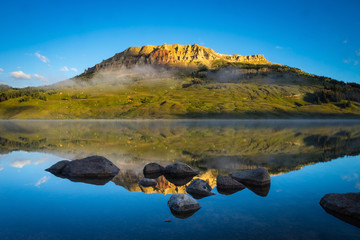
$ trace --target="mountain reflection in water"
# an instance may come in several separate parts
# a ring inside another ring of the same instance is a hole
[[[273,121],[269,120],[242,121],[230,120],[144,120],[108,121],[53,121],[0,121],[0,153],[6,153],[19,150],[37,152],[52,153],[65,159],[73,159],[96,155],[104,156],[120,167],[120,174],[113,179],[114,184],[122,186],[130,191],[140,191],[148,193],[157,192],[165,194],[185,192],[186,187],[191,179],[167,179],[163,177],[157,177],[158,187],[150,188],[141,187],[138,183],[143,177],[142,172],[144,165],[150,162],[156,162],[163,165],[178,161],[184,162],[201,171],[200,175],[195,177],[208,181],[211,187],[216,187],[216,176],[220,173],[225,174],[238,171],[260,167],[266,167],[272,176],[299,169],[307,165],[319,162],[324,162],[347,155],[358,155],[360,151],[360,122],[356,121],[294,120],[290,121],[280,120]],[[255,193],[266,196],[267,189],[253,189]]]

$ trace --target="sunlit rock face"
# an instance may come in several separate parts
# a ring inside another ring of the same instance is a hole
[[[215,61],[219,61],[247,63],[251,63],[266,64],[271,63],[262,55],[251,55],[245,56],[236,54],[232,55],[221,54],[217,53],[212,49],[197,45],[198,44],[190,45],[181,45],[177,44],[169,45],[165,44],[158,46],[151,46],[147,45],[142,47],[131,47],[120,53],[118,53],[114,56],[86,70],[85,74],[97,72],[103,70],[115,70],[148,64],[155,65],[170,65],[197,66],[200,64],[210,66]]]

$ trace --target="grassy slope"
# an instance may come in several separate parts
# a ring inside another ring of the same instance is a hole
[[[38,98],[27,97],[23,102],[23,97],[13,98],[6,101],[0,102],[0,117],[7,119],[58,119],[81,118],[169,118],[196,117],[234,117],[238,118],[249,117],[319,117],[323,116],[327,117],[350,114],[360,114],[360,104],[354,101],[350,107],[343,108],[333,103],[312,104],[304,100],[306,93],[322,90],[320,85],[303,85],[267,83],[215,83],[193,84],[187,87],[182,85],[190,82],[192,78],[172,78],[154,80],[149,82],[144,80],[128,85],[100,85],[77,88],[65,88],[54,90],[47,90],[40,95],[46,96],[46,101]]]

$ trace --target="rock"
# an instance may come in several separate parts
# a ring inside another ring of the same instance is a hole
[[[50,172],[54,174],[60,174],[63,169],[70,161],[66,160],[61,160],[63,161],[60,161],[56,163],[49,168],[44,171],[46,171]]]
[[[265,185],[270,184],[270,176],[268,172],[265,168],[257,168],[255,169],[247,170],[240,172],[230,174],[230,177],[243,184],[246,186],[249,185]]]
[[[231,189],[241,190],[245,189],[245,186],[241,183],[232,178],[232,177],[219,174],[217,177],[217,188],[222,190]]]
[[[328,213],[348,223],[356,226],[360,228],[360,193],[328,193],[321,199],[320,204]]]
[[[183,186],[185,185],[192,180],[194,176],[175,177],[165,174],[164,176],[166,179],[168,181],[176,186]]]
[[[168,205],[171,211],[175,217],[182,218],[186,218],[192,215],[201,208],[200,204],[194,199],[190,196],[186,194],[182,193],[176,193],[171,196],[168,202]]]
[[[157,181],[153,179],[145,178],[143,178],[143,179],[139,181],[139,184],[145,187],[153,187],[157,185]]]
[[[104,157],[100,156],[91,156],[86,158],[70,161],[61,161],[55,164],[46,170],[46,171],[69,178],[110,178],[116,176],[120,170],[110,161]]]
[[[201,179],[196,179],[192,181],[186,189],[186,192],[190,194],[195,198],[200,198],[212,195],[215,195],[215,193],[211,192],[212,189],[209,184],[205,181]]]
[[[163,175],[164,171],[165,168],[160,165],[156,163],[150,163],[144,166],[143,173],[145,177],[150,178],[156,178],[162,175]]]
[[[180,162],[176,162],[176,163],[166,166],[165,171],[166,174],[171,176],[174,177],[180,177],[191,176],[195,176],[199,174],[200,172],[193,169],[188,165],[184,163]]]

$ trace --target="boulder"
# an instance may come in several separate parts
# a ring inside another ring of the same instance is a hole
[[[240,172],[230,174],[230,177],[243,184],[246,186],[249,185],[266,185],[270,184],[270,176],[266,168],[257,168],[255,169],[247,170]]]
[[[139,184],[145,187],[153,187],[157,185],[157,181],[153,179],[145,178],[143,178],[143,179],[139,181]]]
[[[180,177],[191,176],[195,176],[199,174],[200,172],[195,170],[188,165],[184,163],[180,162],[176,162],[176,163],[166,166],[165,170],[164,172],[168,175],[172,176],[173,177]]]
[[[224,175],[219,174],[217,177],[217,188],[223,190],[232,189],[237,190],[241,190],[245,189],[245,186],[241,183],[232,178],[232,177]]]
[[[116,176],[120,170],[110,161],[104,157],[100,156],[91,156],[86,158],[70,161],[61,161],[55,164],[46,170],[54,174],[69,178],[110,178]]]
[[[182,193],[176,193],[171,196],[168,202],[168,205],[171,211],[175,217],[182,218],[186,218],[190,216],[200,209],[201,207],[199,203],[189,195]]]
[[[360,228],[360,193],[328,193],[321,199],[320,204],[328,213],[346,222],[356,226]]]
[[[212,195],[215,195],[215,193],[211,192],[212,189],[210,185],[205,181],[201,179],[194,179],[186,188],[186,192],[190,194],[195,198],[200,198]]]
[[[149,178],[153,178],[153,179],[158,177],[162,175],[163,175],[164,171],[165,168],[160,165],[156,163],[150,163],[144,166],[143,173],[145,177]]]

